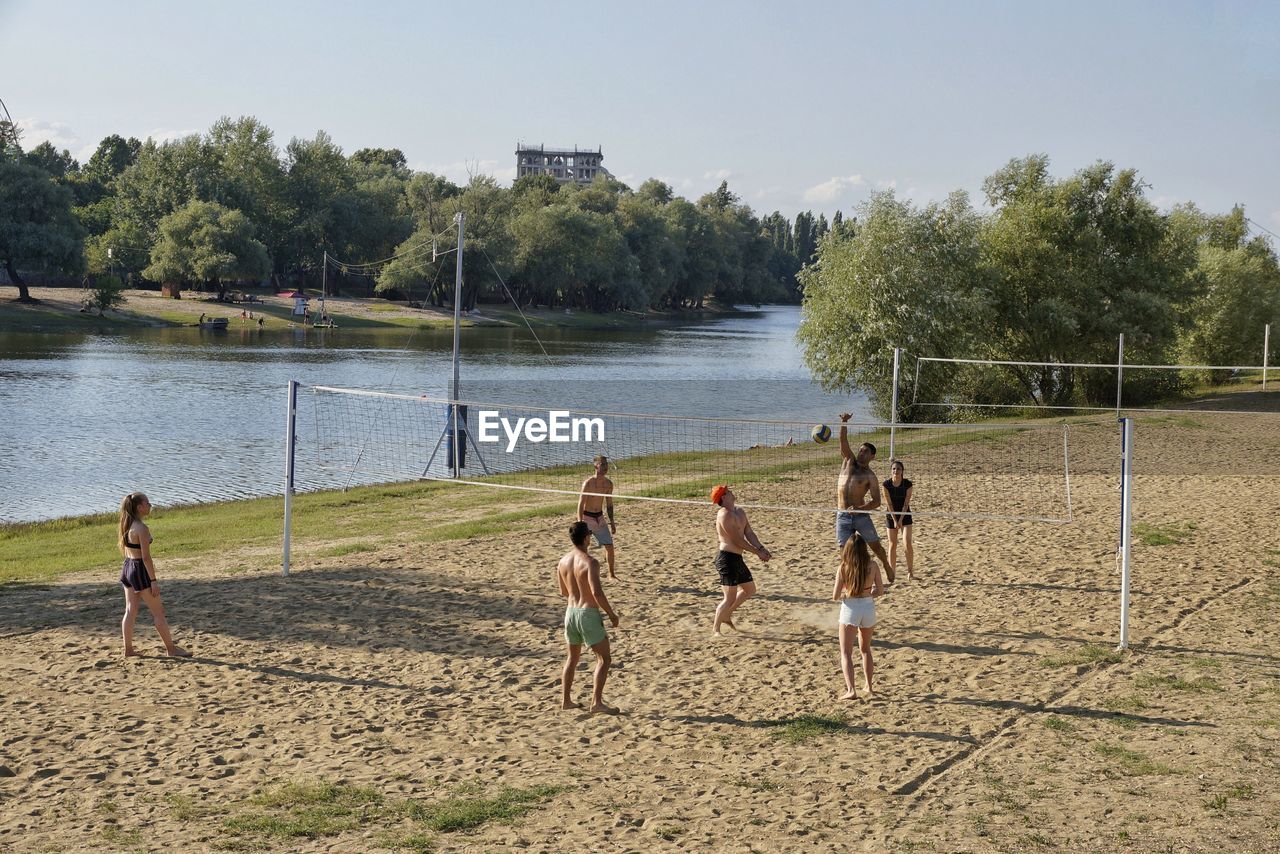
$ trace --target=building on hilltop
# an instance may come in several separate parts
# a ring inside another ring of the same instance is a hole
[[[534,146],[518,143],[516,151],[517,163],[517,178],[528,175],[547,174],[564,183],[576,182],[582,184],[589,184],[599,175],[610,178],[614,176],[601,164],[603,157],[601,147],[593,150],[574,148],[548,148],[543,145]]]

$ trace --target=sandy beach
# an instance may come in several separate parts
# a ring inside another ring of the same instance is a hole
[[[395,540],[343,555],[341,532],[301,532],[294,574],[284,579],[238,550],[232,530],[220,558],[196,563],[166,551],[161,517],[154,551],[175,636],[195,658],[167,660],[145,613],[138,622],[139,659],[120,658],[118,566],[1,592],[0,848],[17,851],[214,850],[360,851],[382,849],[566,851],[1280,851],[1280,538],[1276,526],[1280,416],[1145,417],[1138,425],[1134,565],[1130,651],[1113,654],[1118,636],[1118,429],[1104,418],[1071,430],[1073,521],[1066,524],[917,518],[917,581],[900,580],[878,606],[876,699],[842,703],[835,631],[838,606],[828,600],[836,559],[830,515],[757,510],[751,521],[775,557],[767,566],[748,558],[761,592],[735,618],[742,632],[713,639],[710,620],[717,597],[712,506],[618,502],[618,579],[605,587],[621,617],[606,696],[623,714],[594,717],[557,708],[563,609],[553,578],[571,517],[515,521],[505,533],[450,544]],[[960,507],[971,487],[958,456],[943,470],[916,476],[919,503]],[[513,813],[456,830],[437,820],[439,805],[507,801],[524,792]],[[265,818],[303,816],[301,789],[334,820],[289,837]],[[795,481],[734,485],[744,502],[785,501]],[[799,480],[804,489],[831,489],[818,469]],[[494,491],[494,505],[518,506],[526,497]],[[577,678],[579,700],[590,690],[586,665]],[[1025,499],[1007,488],[1007,508]]]

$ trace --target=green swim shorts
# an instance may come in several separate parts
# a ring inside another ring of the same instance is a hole
[[[570,607],[566,609],[564,622],[566,642],[570,645],[582,645],[593,646],[607,639],[602,612],[597,608],[580,608]]]

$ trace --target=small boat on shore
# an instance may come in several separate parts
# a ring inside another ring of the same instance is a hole
[[[224,317],[218,318],[208,318],[201,320],[195,325],[202,329],[227,331],[229,323],[229,319]]]

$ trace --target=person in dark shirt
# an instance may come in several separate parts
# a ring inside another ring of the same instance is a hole
[[[914,555],[912,535],[913,523],[910,511],[913,485],[911,480],[904,478],[904,466],[901,460],[894,460],[891,464],[892,478],[885,480],[882,484],[890,506],[888,514],[888,528],[890,537],[889,562],[890,567],[896,567],[896,561],[900,530],[903,536],[905,557],[908,579],[914,580]]]

